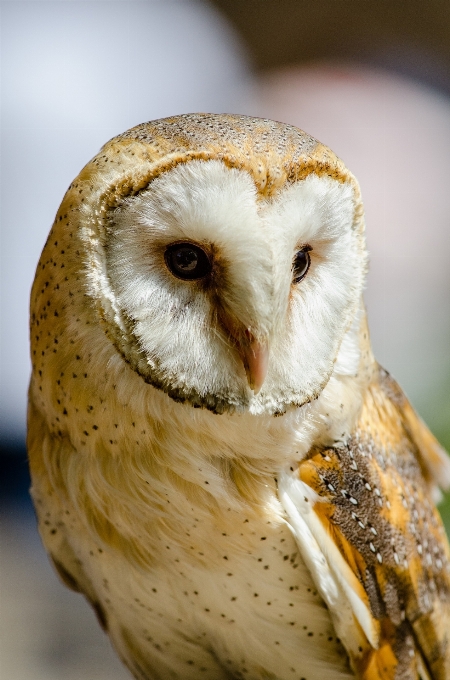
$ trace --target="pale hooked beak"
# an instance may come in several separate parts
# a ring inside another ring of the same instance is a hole
[[[243,364],[246,374],[249,387],[253,390],[254,394],[258,394],[265,380],[267,374],[269,358],[269,345],[267,340],[260,341],[255,338],[250,329],[243,330],[241,326],[228,316],[224,314],[221,320],[223,325],[230,337],[234,340],[235,346]]]
[[[263,343],[256,340],[252,334],[247,330],[245,334],[247,342],[238,345],[238,350],[243,362],[249,385],[255,394],[259,392],[265,380],[267,374],[269,357],[269,348],[267,342]]]

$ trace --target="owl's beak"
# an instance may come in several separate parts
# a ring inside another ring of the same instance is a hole
[[[244,330],[241,325],[230,315],[222,314],[221,319],[222,323],[234,345],[242,361],[246,374],[249,387],[253,390],[254,394],[258,394],[265,380],[267,374],[269,358],[269,345],[267,340],[257,340],[253,334],[248,328]]]
[[[267,343],[257,341],[249,331],[245,331],[246,342],[239,345],[238,351],[241,356],[246,373],[249,385],[255,394],[259,392],[265,380],[268,368],[269,352],[269,348]]]

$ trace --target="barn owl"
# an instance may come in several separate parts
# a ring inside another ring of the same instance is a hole
[[[368,680],[450,680],[450,552],[435,505],[440,488],[450,485],[450,462],[392,378],[373,359],[362,298],[367,262],[362,201],[356,179],[330,150],[299,129],[281,123],[235,115],[196,114],[169,118],[135,127],[107,143],[70,186],[59,209],[38,266],[31,299],[31,339],[33,370],[29,395],[29,450],[33,495],[42,539],[63,582],[86,595],[121,658],[136,679]]]

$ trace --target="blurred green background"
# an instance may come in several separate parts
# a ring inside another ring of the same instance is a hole
[[[444,501],[440,504],[439,509],[447,530],[447,533],[450,537],[450,493],[447,493],[444,498]],[[450,449],[450,428],[447,424],[447,427],[443,426],[442,428],[438,427],[434,428],[434,433],[443,446],[444,446],[448,452]],[[447,396],[447,413],[450,413],[450,404],[448,401],[448,394]]]

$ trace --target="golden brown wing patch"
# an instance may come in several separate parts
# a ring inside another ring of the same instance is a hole
[[[450,679],[450,553],[443,526],[430,495],[430,473],[426,464],[428,450],[424,450],[424,442],[436,442],[412,409],[398,386],[386,372],[380,369],[378,380],[369,388],[359,422],[348,444],[323,450],[312,450],[309,457],[300,464],[299,477],[321,497],[314,505],[314,512],[351,570],[354,580],[351,586],[368,606],[379,634],[378,650],[368,644],[352,662],[360,678],[367,680],[415,679],[419,677],[446,680]]]

